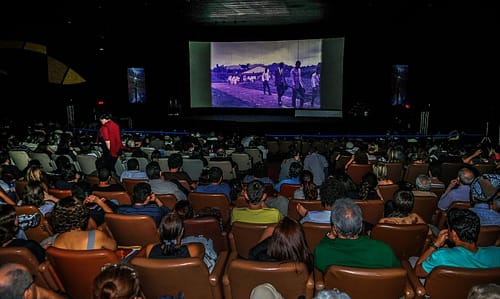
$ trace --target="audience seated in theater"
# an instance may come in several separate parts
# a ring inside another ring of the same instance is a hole
[[[298,214],[302,217],[300,223],[309,222],[331,224],[331,212],[333,204],[337,199],[348,196],[347,192],[349,187],[346,183],[346,181],[339,180],[335,177],[329,177],[319,189],[319,196],[324,210],[316,211],[309,211],[305,208],[299,203],[298,203],[296,207]]]
[[[146,299],[141,289],[139,277],[133,268],[125,264],[105,264],[100,273],[94,278],[92,289],[93,299],[127,298],[128,299]]]
[[[183,220],[174,212],[172,212],[163,217],[159,225],[160,243],[156,244],[148,244],[145,249],[145,254],[147,258],[166,259],[192,257],[198,257],[203,258],[204,250],[193,243],[183,244],[181,242],[184,233]]]
[[[28,184],[33,181],[41,181],[45,192],[48,192],[50,182],[49,177],[42,169],[41,166],[40,161],[35,159],[33,159],[28,163],[28,167],[25,168],[23,176],[18,180],[24,180]]]
[[[326,158],[323,154],[319,153],[318,147],[313,147],[312,149],[304,159],[303,164],[303,169],[308,170],[313,173],[314,184],[319,187],[325,180],[329,173],[329,164]]]
[[[91,192],[96,191],[122,191],[126,192],[125,188],[122,184],[118,183],[111,183],[112,179],[111,172],[108,168],[104,167],[103,167],[99,169],[98,170],[98,177],[99,181],[98,184],[94,185],[91,186]]]
[[[103,197],[101,198],[91,193],[91,185],[84,181],[76,183],[72,185],[72,196],[84,203],[89,210],[90,221],[89,222],[89,227],[93,227],[96,228],[101,226],[105,221],[104,217],[106,213],[112,213],[116,212],[119,205],[119,203],[116,199],[108,200]]]
[[[383,198],[378,187],[378,181],[377,177],[374,173],[370,171],[363,175],[359,191],[359,198],[365,200],[383,200]]]
[[[244,189],[243,194],[248,204],[248,207],[236,207],[231,210],[231,223],[237,221],[249,223],[263,224],[276,223],[284,216],[281,211],[275,208],[269,208],[266,204],[267,195],[265,192],[264,184],[257,180],[255,180],[246,185],[248,186]]]
[[[81,181],[82,177],[81,173],[77,171],[75,167],[71,162],[68,157],[64,155],[61,155],[56,158],[55,162],[57,167],[58,168],[54,171],[55,175],[55,180],[53,183],[53,187],[57,189],[66,190],[70,190],[72,185],[76,182]]]
[[[434,268],[439,266],[443,266],[465,268],[487,268],[500,267],[500,246],[479,247],[476,245],[480,230],[480,219],[471,209],[450,208],[447,213],[447,218],[448,228],[440,231],[436,239],[418,259],[415,266],[415,273],[420,277],[427,277]]]
[[[432,187],[432,182],[430,177],[426,174],[420,174],[416,177],[415,184],[416,189],[412,191],[414,196],[423,196],[438,197],[435,193],[431,191]]]
[[[231,202],[231,188],[224,180],[223,176],[223,172],[221,168],[216,166],[212,166],[208,171],[208,180],[209,184],[202,185],[202,184],[198,185],[194,190],[195,192],[206,193],[220,193],[225,194],[227,198],[229,203]]]
[[[116,212],[119,214],[144,215],[151,216],[155,221],[157,226],[158,226],[163,216],[164,216],[170,212],[167,206],[165,206],[161,200],[157,197],[155,192],[152,191],[150,184],[145,182],[141,182],[134,186],[134,193],[132,197],[132,205],[120,205]]]
[[[314,176],[312,172],[308,170],[303,170],[300,176],[300,181],[301,187],[295,190],[293,196],[294,199],[315,200],[321,199],[319,197],[318,187],[319,186],[314,183]]]
[[[183,159],[182,154],[178,153],[172,153],[168,159],[168,163],[169,171],[163,171],[162,174],[163,178],[170,181],[177,181],[177,184],[181,180],[185,180],[190,185],[191,189],[185,191],[189,192],[197,187],[197,185],[189,175],[189,174],[182,170],[183,163]]]
[[[116,251],[117,245],[114,239],[101,230],[93,229],[88,230],[88,225],[90,217],[88,207],[75,197],[67,197],[60,200],[56,205],[49,219],[54,235],[40,242],[44,247],[53,246],[64,249],[82,250],[99,249],[104,248]]]
[[[392,200],[387,201],[385,204],[385,217],[380,219],[379,223],[406,224],[416,224],[425,223],[424,219],[419,215],[412,212],[414,204],[414,195],[412,191],[406,190],[399,190],[395,192]]]
[[[500,213],[492,208],[493,206],[493,199],[499,196],[500,186],[500,175],[496,174],[484,174],[475,178],[471,184],[471,201],[472,207],[469,209],[476,213],[480,219],[481,226],[500,226]]]
[[[12,162],[9,154],[8,151],[0,151],[0,165],[2,177],[3,178],[7,177],[7,176],[11,179],[19,179],[21,176],[21,171],[16,165],[12,164]],[[6,183],[10,183],[10,181],[6,181]]]
[[[176,196],[177,201],[183,200],[187,200],[186,194],[174,183],[163,178],[160,166],[158,162],[152,161],[147,164],[146,169],[146,173],[149,179],[149,184],[153,193],[160,194],[172,194]]]
[[[274,187],[275,182],[265,173],[265,168],[263,167],[252,167],[249,174],[245,175],[243,178],[243,183],[246,184],[256,179],[261,181],[262,183],[267,184],[272,184]]]
[[[64,299],[65,297],[49,289],[37,285],[34,281],[32,274],[26,266],[16,263],[6,263],[0,266],[0,298],[11,299]]]
[[[14,206],[10,205],[5,205],[1,204],[0,207],[0,247],[24,247],[30,250],[37,259],[40,264],[45,260],[45,249],[37,242],[33,240],[27,240],[23,238],[19,238],[17,237],[19,230],[19,223]]]
[[[382,162],[375,162],[372,166],[372,170],[375,175],[376,175],[378,181],[378,185],[388,185],[396,183],[394,182],[390,179],[388,179],[387,174],[388,171],[386,163]]]
[[[76,156],[77,154],[74,149],[72,145],[72,140],[73,138],[72,133],[66,132],[64,132],[64,133],[60,135],[60,137],[55,154],[59,156],[62,155],[68,155],[74,160],[76,160]]]
[[[123,171],[120,177],[120,182],[124,182],[123,181],[124,178],[131,179],[135,179],[148,180],[148,176],[147,176],[146,172],[140,171],[139,164],[137,158],[132,157],[127,160],[126,165],[127,163],[127,170]]]
[[[43,183],[40,181],[32,181],[26,185],[23,194],[22,199],[19,205],[31,205],[36,206],[41,213],[45,216],[49,213],[53,211],[54,207],[59,200],[58,198],[44,191]]]
[[[358,204],[354,200],[347,198],[339,198],[333,204],[331,217],[332,229],[320,242],[317,246],[314,253],[315,267],[324,272],[331,265],[339,265],[352,267],[369,268],[384,268],[401,267],[400,263],[394,252],[389,245],[381,241],[372,239],[368,236],[364,236],[360,235],[363,225],[363,217],[362,212]]]
[[[292,162],[289,168],[289,170],[288,177],[284,179],[279,181],[275,186],[275,190],[279,193],[281,190],[281,185],[284,184],[300,184],[300,176],[303,170],[302,164],[298,162]]]
[[[438,202],[438,208],[443,211],[445,211],[449,208],[452,203],[457,201],[462,202],[470,202],[470,185],[473,180],[475,176],[472,170],[468,168],[464,167],[459,170],[456,178],[451,180],[447,187],[445,191],[441,196]]]
[[[347,172],[347,170],[351,164],[369,164],[368,156],[366,151],[360,148],[354,152],[351,157],[349,161],[345,164],[344,168]]]
[[[275,225],[272,225],[265,229],[258,243],[250,249],[248,257],[250,260],[265,261],[299,262],[306,264],[311,273],[313,269],[313,256],[307,244],[302,226],[299,222],[287,216],[286,216]]]
[[[439,161],[431,161],[429,164],[429,175],[431,179],[431,192],[433,188],[434,189],[443,189],[446,187],[444,183],[439,178],[441,174],[441,162]]]
[[[229,156],[228,156],[224,147],[222,144],[216,144],[214,148],[215,148],[215,156],[212,157],[208,160],[213,161],[227,161],[231,162],[232,168],[236,170],[234,171],[238,171],[238,164]]]
[[[292,163],[296,162],[302,165],[301,156],[300,158],[300,153],[296,148],[295,146],[291,146],[288,153],[289,157],[288,158],[283,160],[280,165],[280,170],[278,178],[278,181],[281,181],[290,178],[289,173],[290,175],[290,167]]]

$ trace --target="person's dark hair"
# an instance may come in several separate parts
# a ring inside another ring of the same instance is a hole
[[[173,169],[181,168],[183,165],[183,158],[181,154],[179,153],[172,153],[168,158],[168,166],[170,169],[175,168]]]
[[[316,200],[318,197],[318,188],[314,182],[314,177],[312,172],[308,170],[303,170],[300,176],[300,180],[301,182],[305,200]]]
[[[127,170],[131,171],[132,170],[138,170],[139,168],[139,162],[137,158],[132,157],[127,160]]]
[[[169,256],[173,256],[179,249],[178,239],[183,232],[183,221],[181,217],[176,213],[169,213],[163,217],[159,225],[160,238],[162,243],[160,247],[163,255]]]
[[[370,171],[366,173],[366,174],[362,176],[362,181],[360,187],[360,197],[363,199],[370,199],[369,196],[373,195],[371,194],[376,194],[376,188],[378,184],[378,180],[377,175]]]
[[[152,191],[150,184],[146,182],[140,182],[135,185],[133,191],[133,195],[132,199],[133,203],[143,203],[146,201],[147,197],[151,195]]]
[[[100,115],[99,118],[101,120],[105,119],[108,120],[112,118],[111,116],[112,115],[108,113],[104,113]]]
[[[174,211],[178,214],[181,219],[189,219],[194,218],[194,211],[191,204],[188,200],[179,200],[181,201],[177,201],[174,207]]]
[[[464,242],[469,243],[476,243],[479,235],[480,229],[480,220],[476,213],[471,210],[467,209],[455,208],[450,208],[447,213],[447,218],[448,228],[456,232],[459,239]]]
[[[301,174],[303,170],[303,168],[301,164],[297,162],[294,162],[290,164],[288,176],[291,178],[298,178]]]
[[[261,181],[257,180],[254,180],[247,184],[246,192],[248,197],[249,204],[258,204],[262,199],[264,195],[265,191],[265,187],[264,185]]]
[[[92,291],[93,295],[93,299],[132,298],[135,298],[141,294],[140,282],[136,271],[128,265],[120,264],[113,264],[109,265],[104,265],[102,270],[95,278],[93,282],[93,287]]]
[[[50,221],[51,227],[54,233],[61,233],[76,229],[86,230],[88,225],[89,217],[89,210],[85,207],[81,201],[71,196],[59,200],[56,204],[51,214]]]
[[[111,171],[106,167],[102,167],[104,168],[98,169],[98,177],[100,182],[108,182],[110,180],[111,176]]]
[[[150,160],[155,161],[156,161],[162,157],[161,153],[159,149],[156,149],[152,151],[150,155]]]
[[[108,163],[106,158],[104,156],[102,157],[98,157],[95,161],[96,170],[98,170],[104,167],[108,167]]]
[[[223,172],[221,168],[216,166],[214,166],[209,169],[208,174],[209,183],[218,183],[223,177]]]
[[[91,184],[85,181],[80,181],[73,184],[72,184],[71,188],[72,196],[83,202],[88,195],[91,194]]]
[[[161,168],[158,162],[156,161],[152,161],[148,163],[146,167],[146,173],[149,179],[157,179],[161,178]]]
[[[339,234],[348,237],[353,237],[357,235],[362,231],[363,221],[361,208],[359,206],[355,201],[349,198],[338,198],[334,203],[332,208],[331,217],[331,222]]]
[[[33,278],[30,272],[25,268],[21,268],[19,264],[9,263],[0,266],[0,272],[4,272],[5,274],[3,282],[0,285],[0,298],[13,299],[20,299],[24,298],[24,294],[27,289],[31,286],[33,282]]]
[[[440,162],[437,160],[436,160],[429,163],[429,171],[431,176],[439,178],[440,176],[441,178],[441,162]]]
[[[330,177],[325,180],[325,182],[320,186],[319,191],[320,199],[323,207],[329,206],[333,206],[334,202],[339,198],[347,196],[348,193],[345,184],[334,177]]]
[[[306,264],[310,272],[313,270],[313,255],[307,243],[303,229],[299,222],[287,216],[285,216],[276,226],[272,235],[267,251],[268,255],[280,261],[291,261],[302,262]]]
[[[229,181],[229,185],[231,189],[230,192],[231,201],[236,201],[241,193],[241,192],[243,189],[243,187],[241,179],[237,178],[234,178]]]
[[[409,216],[413,209],[414,203],[414,196],[412,191],[403,190],[399,190],[395,192],[392,201],[392,207],[394,210],[387,217],[405,217]]]
[[[16,212],[14,206],[5,204],[1,204],[0,207],[0,245],[11,239],[16,235],[16,228],[15,224],[16,216]]]

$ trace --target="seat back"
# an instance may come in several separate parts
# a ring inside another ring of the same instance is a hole
[[[370,236],[373,239],[382,241],[390,245],[396,255],[400,259],[407,259],[413,256],[420,256],[425,244],[428,232],[428,224],[399,224],[377,223],[372,230]]]
[[[315,248],[327,233],[331,231],[331,226],[330,224],[320,223],[308,222],[304,222],[302,225],[307,243],[312,253],[313,252],[314,253]]]
[[[262,152],[257,148],[246,148],[245,151],[247,153],[252,157],[252,160],[253,164],[264,163],[263,158]]]
[[[141,286],[146,298],[159,298],[163,295],[172,295],[176,296],[181,290],[184,294],[185,298],[209,298],[218,299],[222,298],[222,291],[221,282],[223,265],[227,259],[227,251],[223,254],[218,256],[217,264],[219,264],[211,275],[208,270],[202,259],[197,257],[168,259],[159,259],[140,257],[134,257],[129,261],[139,275],[141,282]]]
[[[417,214],[422,217],[425,222],[429,224],[433,223],[433,218],[437,213],[437,209],[438,197],[428,196],[414,196],[414,204],[412,212]]]
[[[270,224],[255,224],[236,221],[232,225],[228,236],[230,248],[232,253],[237,253],[237,255],[243,258],[248,258],[248,254],[250,249],[257,244],[263,232]]]
[[[0,247],[0,259],[1,263],[17,263],[26,266],[34,278],[35,283],[40,286],[57,291],[61,288],[57,283],[55,278],[52,275],[48,266],[48,263],[44,262],[45,263],[40,264],[37,259],[30,250],[26,247]]]
[[[120,205],[128,205],[132,204],[131,196],[129,195],[127,191],[94,191],[91,193],[99,197],[103,197],[107,199],[108,200],[114,199],[118,201]]]
[[[163,157],[158,159],[158,162],[160,166],[160,168],[162,172],[166,172],[169,171],[168,163],[168,159],[167,157]]]
[[[223,180],[227,181],[233,179],[237,177],[234,169],[231,162],[229,161],[210,161],[209,159],[208,164],[208,168],[215,167],[219,167],[223,172]]]
[[[9,151],[8,152],[9,156],[14,165],[20,170],[21,170],[25,169],[28,165],[28,164],[31,159],[29,155],[26,151],[20,150],[11,150]]]
[[[39,210],[36,206],[30,205],[25,205],[23,206],[16,206],[15,209],[17,216],[25,214],[26,215],[31,215],[36,213],[40,213],[41,219],[39,225],[35,227],[26,228],[25,233],[28,239],[40,242],[49,237],[53,235],[52,229],[50,224],[45,217]]]
[[[421,174],[428,174],[429,164],[427,163],[411,163],[413,164],[408,164],[404,172],[404,181],[409,182],[413,184],[415,184],[417,176]]]
[[[79,154],[76,157],[78,164],[79,164],[82,171],[85,175],[89,175],[97,171],[96,165],[95,162],[97,159],[97,157],[93,155]]]
[[[446,267],[439,266],[433,269],[425,281],[425,293],[429,298],[436,299],[459,298],[467,298],[468,293],[473,286],[486,283],[493,283],[500,284],[500,268],[480,269],[473,269]]]
[[[234,151],[231,155],[232,160],[238,165],[238,171],[246,173],[251,170],[253,165],[252,163],[251,156],[248,155],[250,154],[244,153],[234,153]]]
[[[29,155],[31,159],[35,159],[39,161],[40,161],[41,169],[45,172],[51,173],[55,171],[57,167],[54,160],[53,160],[45,153],[30,152]]]
[[[48,260],[55,273],[62,284],[66,293],[73,299],[87,299],[92,298],[92,286],[94,278],[101,272],[102,266],[108,263],[118,263],[119,260],[114,251],[107,249],[81,250],[73,250],[63,249],[51,246],[47,248],[46,252]]]
[[[481,174],[487,174],[496,173],[497,165],[493,163],[483,163],[479,164],[474,164],[473,167]]]
[[[295,190],[300,188],[301,186],[300,184],[296,184],[284,183],[280,185],[279,195],[281,195],[290,199],[293,198],[294,192]]]
[[[352,179],[355,184],[359,186],[360,185],[362,181],[362,177],[367,173],[371,171],[372,171],[372,165],[370,164],[363,164],[351,163],[348,167],[346,171],[346,172]]]
[[[118,246],[139,246],[143,247],[148,244],[160,242],[159,234],[157,230],[156,224],[152,217],[145,215],[126,215],[110,213],[105,213],[105,223],[107,228],[116,242]]]
[[[213,241],[214,249],[218,253],[222,251],[228,251],[228,240],[227,233],[223,231],[221,227],[218,219],[215,217],[206,216],[208,217],[193,218],[191,219],[185,219],[183,223],[184,227],[184,237],[191,236],[202,236]]]
[[[289,202],[288,209],[288,213],[287,215],[292,218],[298,220],[300,220],[301,217],[298,213],[296,208],[299,203],[305,208],[309,211],[319,211],[324,210],[324,208],[320,200],[308,200],[294,199],[292,198]]]
[[[305,296],[305,298],[312,298],[314,290],[314,282],[312,277],[312,273],[309,273],[307,267],[304,263],[294,262],[271,262],[253,261],[238,258],[230,261],[223,278],[224,299],[239,298],[249,298],[253,288],[258,285],[264,283],[270,283],[282,294],[284,298],[297,298],[300,296]]]
[[[399,185],[395,183],[394,184],[378,185],[378,188],[382,197],[383,201],[386,202],[393,199],[393,196],[395,192],[399,189]]]
[[[465,165],[464,163],[450,162],[443,162],[441,165],[441,172],[439,178],[447,187],[451,180],[457,178],[458,174],[458,171]]]
[[[148,182],[148,180],[141,179],[137,179],[123,178],[122,180],[122,184],[131,197],[133,197],[134,193],[134,187],[139,183],[144,182]]]
[[[389,162],[391,163],[386,163],[387,169],[387,179],[389,179],[396,183],[400,182],[403,178],[404,171],[404,167],[402,162]]]
[[[202,209],[206,207],[210,207],[219,209],[221,213],[222,219],[225,226],[229,222],[231,213],[232,206],[229,204],[229,200],[225,194],[221,193],[210,193],[194,192],[190,192],[187,197],[193,209],[195,216]]]
[[[407,278],[407,271],[403,268],[391,268],[377,269],[357,268],[333,265],[328,268],[324,275],[324,283],[325,289],[331,289],[336,288],[345,292],[349,295],[351,299],[396,299],[405,297]],[[457,297],[449,297],[452,298],[459,298]]]
[[[173,194],[156,194],[157,198],[159,198],[162,203],[169,208],[170,211],[174,210],[175,206],[176,202],[177,204],[177,199],[175,195]]]
[[[198,181],[204,167],[203,161],[199,159],[183,159],[183,164],[182,168],[189,176],[193,181]]]
[[[361,207],[363,218],[364,221],[369,223],[373,225],[377,224],[382,217],[383,219],[384,213],[384,202],[381,200],[358,200],[360,199],[354,201]]]
[[[479,235],[478,237],[477,246],[492,246],[497,245],[500,240],[500,226],[481,226],[480,229]]]

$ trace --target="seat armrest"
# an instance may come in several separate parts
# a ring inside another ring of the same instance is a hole
[[[212,272],[209,276],[209,281],[212,286],[216,286],[219,285],[223,275],[228,257],[229,254],[228,251],[221,251],[218,256],[215,266]]]
[[[420,280],[416,274],[414,270],[408,260],[401,260],[401,266],[407,270],[407,273],[408,281],[413,289],[414,294],[417,298],[421,298],[426,295],[426,291]]]
[[[49,287],[54,291],[59,293],[63,293],[66,291],[65,290],[62,283],[48,260],[47,260],[39,264],[38,268],[43,278]]]
[[[315,286],[316,292],[317,292],[324,289],[325,288],[324,277],[323,279],[323,274],[319,269],[315,268],[314,268],[314,274]]]

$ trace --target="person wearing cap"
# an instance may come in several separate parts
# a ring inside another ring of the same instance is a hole
[[[500,226],[500,213],[492,209],[493,200],[499,196],[500,190],[500,175],[496,174],[483,174],[472,181],[471,186],[471,201],[472,207],[469,209],[473,211],[479,216],[481,226]]]

